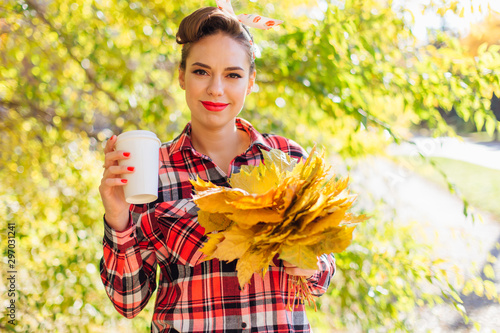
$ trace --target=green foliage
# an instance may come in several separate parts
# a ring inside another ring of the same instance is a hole
[[[354,237],[355,241],[348,252],[336,254],[339,271],[332,282],[334,287],[329,289],[328,296],[318,300],[318,313],[309,308],[308,315],[317,331],[330,332],[335,328],[379,332],[398,332],[419,330],[414,325],[417,321],[416,315],[418,307],[440,305],[447,299],[451,299],[460,307],[462,302],[456,287],[448,283],[451,278],[445,268],[444,262],[439,259],[432,259],[432,245],[413,237],[420,226],[416,223],[402,226],[380,212],[373,212],[372,222],[357,227]],[[385,203],[379,202],[378,207],[384,207]],[[475,281],[482,285],[483,281]],[[459,287],[463,287],[462,281]]]
[[[419,47],[399,15],[386,2],[349,0],[337,5],[330,4],[323,13],[324,19],[315,21],[299,17],[297,21],[288,20],[284,27],[286,32],[275,41],[266,41],[270,46],[262,59],[265,74],[270,73],[260,80],[264,86],[258,98],[262,102],[262,94],[271,101],[280,97],[285,99],[288,113],[295,113],[307,123],[316,125],[323,136],[308,137],[304,139],[324,140],[327,132],[336,141],[335,150],[347,157],[375,151],[385,144],[380,135],[384,130],[396,138],[405,137],[409,124],[427,124],[436,134],[453,134],[453,130],[445,123],[438,110],[440,108],[447,112],[454,107],[465,120],[472,119],[480,129],[487,123],[491,135],[494,128],[499,126],[490,109],[489,102],[494,91],[498,91],[500,86],[499,75],[500,54],[494,50],[483,49],[478,57],[473,59],[465,55],[458,42],[440,34],[434,43]],[[290,135],[294,136],[294,126],[290,126]],[[367,148],[366,141],[372,142]]]
[[[14,327],[20,332],[55,332],[70,331],[109,332],[109,328],[127,327],[109,302],[103,289],[99,274],[99,260],[102,255],[102,210],[97,189],[99,184],[101,159],[100,153],[95,152],[96,140],[88,138],[85,132],[80,133],[42,125],[33,119],[23,119],[11,110],[9,116],[0,126],[1,157],[4,162],[0,171],[1,188],[0,193],[0,215],[6,218],[1,227],[2,235],[7,235],[7,223],[14,223],[16,235],[17,301],[17,325],[13,326],[6,323],[7,317],[2,318],[1,325],[10,329]],[[144,312],[142,326],[146,326],[151,315]],[[5,259],[7,247],[2,247],[2,252]],[[2,271],[7,267],[2,263]]]
[[[16,225],[18,276],[18,324],[14,327],[6,324],[6,316],[0,320],[0,326],[20,332],[133,332],[148,331],[153,303],[132,322],[119,317],[105,294],[99,277],[98,266],[102,251],[102,209],[97,189],[101,175],[102,142],[113,133],[138,128],[153,130],[164,142],[178,134],[190,117],[181,91],[178,87],[177,70],[180,49],[175,42],[175,34],[182,16],[208,3],[204,1],[178,2],[174,1],[78,0],[70,1],[5,0],[0,6],[0,213]],[[250,95],[242,115],[262,131],[283,134],[308,147],[315,142],[345,157],[353,157],[379,151],[387,142],[387,137],[405,138],[411,125],[425,124],[437,134],[452,133],[440,115],[438,108],[447,111],[454,107],[459,116],[490,132],[499,126],[488,107],[493,90],[500,97],[500,56],[495,48],[479,49],[477,57],[471,58],[463,54],[457,41],[442,34],[430,45],[418,46],[405,23],[389,2],[369,0],[330,1],[319,7],[316,2],[293,0],[268,3],[244,1],[234,3],[236,12],[260,13],[285,20],[284,26],[265,32],[253,32],[263,55],[257,61],[259,91]],[[322,308],[333,312],[334,326],[341,327],[354,323],[361,327],[401,328],[412,301],[418,298],[431,302],[439,299],[421,296],[419,289],[394,287],[441,276],[427,268],[430,263],[413,250],[421,245],[408,238],[411,231],[374,220],[356,236],[358,246],[338,257],[340,270],[328,297],[322,299]],[[2,224],[2,235],[6,234],[7,224]],[[385,254],[384,245],[393,251]]]

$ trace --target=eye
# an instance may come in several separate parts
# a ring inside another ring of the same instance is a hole
[[[234,78],[241,78],[242,76],[236,73],[231,73],[227,75],[229,76],[227,77]]]
[[[201,69],[197,69],[193,71],[194,74],[201,75],[207,75],[207,72],[205,70]]]

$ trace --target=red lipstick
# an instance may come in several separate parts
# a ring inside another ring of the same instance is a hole
[[[211,111],[219,112],[225,109],[229,104],[227,103],[216,103],[208,101],[202,101],[203,106],[208,110]]]

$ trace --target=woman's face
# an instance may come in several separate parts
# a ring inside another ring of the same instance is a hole
[[[202,126],[208,129],[220,129],[226,126],[234,126],[234,119],[239,113],[244,105],[245,97],[250,93],[255,80],[255,72],[249,73],[250,64],[247,53],[242,45],[227,35],[222,33],[209,36],[205,37],[191,46],[190,52],[186,60],[186,70],[179,69],[179,78],[180,84],[186,92],[186,100],[191,113],[191,119],[193,126]]]

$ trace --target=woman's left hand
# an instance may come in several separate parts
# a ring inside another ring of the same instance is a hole
[[[284,260],[283,261],[284,269],[287,274],[297,276],[302,276],[308,278],[309,278],[317,272],[317,270],[309,269],[302,269]]]

